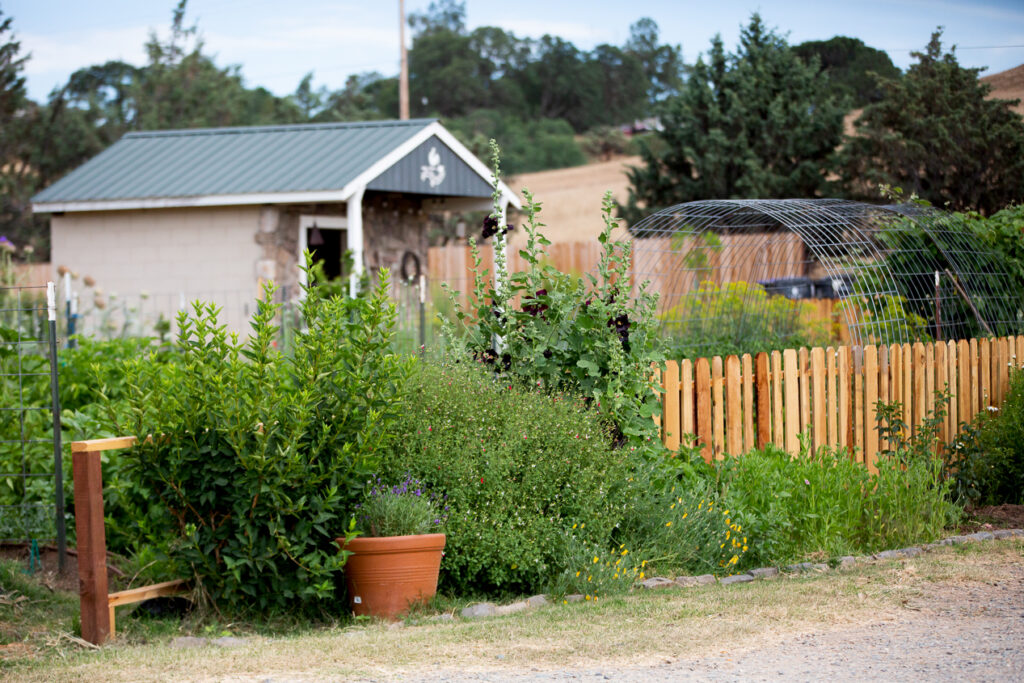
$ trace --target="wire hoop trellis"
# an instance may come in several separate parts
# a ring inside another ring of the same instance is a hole
[[[56,307],[53,282],[45,287],[11,286],[0,287],[0,542],[24,542],[29,546],[31,559],[38,557],[38,542],[55,541],[58,547],[58,568],[63,571],[65,560],[65,537],[60,412],[57,372]]]
[[[836,199],[792,199],[784,200],[709,200],[681,204],[656,212],[631,227],[634,285],[650,280],[650,289],[660,294],[658,313],[672,349],[684,356],[750,352],[824,343],[834,339],[832,325],[842,323],[851,344],[887,344],[1018,334],[1024,331],[1024,293],[1014,287],[1000,260],[961,217],[918,205],[883,206]],[[826,310],[835,319],[830,322],[814,311]]]

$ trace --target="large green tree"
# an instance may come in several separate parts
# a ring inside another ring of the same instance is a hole
[[[842,36],[836,36],[826,41],[807,41],[792,48],[806,63],[811,64],[816,58],[818,67],[827,75],[837,93],[847,96],[854,107],[862,107],[882,99],[883,93],[878,83],[878,77],[897,79],[901,74],[886,52],[867,46],[859,39]]]
[[[856,132],[845,146],[845,175],[852,194],[874,197],[879,184],[897,185],[939,206],[959,210],[975,209],[988,215],[1015,201],[1024,200],[1024,120],[1011,109],[1015,101],[989,99],[991,88],[977,78],[981,69],[960,67],[954,51],[942,52],[941,31],[936,31],[924,51],[912,53],[916,61],[901,79],[880,79],[884,99],[867,107],[856,124]]]
[[[682,202],[711,198],[813,197],[829,193],[829,174],[835,169],[835,150],[841,139],[844,108],[815,66],[805,64],[788,46],[785,39],[767,27],[757,13],[742,30],[738,52],[726,55],[720,38],[714,38],[707,60],[699,58],[679,96],[667,99],[661,117],[663,128],[653,143],[642,146],[643,165],[631,168],[628,204],[619,210],[631,224],[651,211]]]

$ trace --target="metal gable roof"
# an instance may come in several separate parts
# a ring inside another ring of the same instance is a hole
[[[338,191],[435,122],[431,119],[414,120],[224,128],[131,133],[31,199],[45,211],[46,205],[58,203],[273,194]]]

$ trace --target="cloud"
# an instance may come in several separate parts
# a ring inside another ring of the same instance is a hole
[[[113,60],[120,60],[141,65],[146,58],[144,45],[149,36],[150,29],[144,25],[113,29],[99,29],[42,35],[31,33],[20,33],[19,38],[23,55],[30,52],[31,56],[25,67],[25,74],[31,77],[44,77],[57,73],[68,74],[85,66]]]

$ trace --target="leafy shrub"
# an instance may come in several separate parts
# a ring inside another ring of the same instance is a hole
[[[139,523],[141,533],[164,549],[175,571],[194,575],[211,600],[230,607],[259,609],[309,607],[331,596],[344,558],[333,541],[349,527],[346,522],[392,433],[391,422],[402,409],[402,390],[412,364],[388,352],[396,312],[387,299],[387,275],[383,272],[379,286],[366,299],[320,298],[315,287],[307,291],[302,310],[309,329],[296,333],[290,357],[274,349],[276,305],[269,303],[273,288],[267,287],[252,321],[252,334],[242,343],[218,323],[216,307],[194,303],[192,314],[179,314],[175,363],[160,363],[150,358],[127,364],[131,423],[120,425],[141,438],[126,460],[124,469],[134,484],[158,502]]]
[[[407,472],[439,495],[446,495],[448,508],[446,556],[441,566],[441,584],[451,590],[490,592],[538,591],[547,585],[551,575],[561,571],[568,531],[575,525],[579,534],[595,545],[607,548],[629,463],[629,449],[611,450],[606,426],[575,397],[561,392],[543,393],[494,376],[473,363],[441,364],[424,363],[411,380],[407,406],[392,428],[396,438],[380,464],[383,479],[401,477]]]
[[[977,505],[1024,504],[1024,371],[1015,370],[1011,375],[1009,388],[1003,405],[997,409],[991,408],[971,425],[962,425],[962,433],[952,445],[947,461],[947,471],[952,480],[955,492],[961,500]]]
[[[814,319],[816,309],[813,304],[789,299],[783,296],[769,296],[763,286],[740,281],[720,285],[703,281],[697,289],[682,296],[679,304],[659,316],[664,321],[670,355],[675,358],[690,358],[749,353],[805,346],[816,346],[826,344],[830,337],[829,322]],[[709,238],[718,239],[709,233]]]
[[[481,269],[476,243],[472,241],[474,264],[474,309],[465,311],[456,291],[451,298],[459,326],[447,328],[450,344],[463,356],[485,361],[499,374],[550,390],[565,390],[580,394],[616,425],[621,435],[635,443],[658,438],[651,416],[661,409],[650,366],[663,361],[654,316],[656,296],[646,291],[647,282],[637,286],[635,298],[630,290],[630,242],[613,243],[610,235],[616,224],[611,215],[614,205],[609,192],[604,199],[605,228],[599,238],[602,248],[597,277],[588,273],[585,278],[564,274],[545,262],[544,247],[551,243],[540,234],[539,206],[527,190],[526,247],[520,253],[528,270],[506,274],[497,288]],[[485,220],[485,229],[497,230],[495,239],[502,240],[497,211]],[[499,248],[495,268],[503,274],[505,265]],[[497,151],[494,147],[495,176],[497,180]]]
[[[824,448],[813,454],[805,444],[798,459],[773,446],[716,462],[722,504],[732,509],[753,542],[745,559],[748,566],[771,564],[801,559],[816,553],[831,556],[867,552],[907,544],[938,536],[948,523],[956,519],[957,508],[949,499],[949,486],[941,477],[941,462],[936,458],[905,458],[905,450],[878,458],[876,475],[843,452]]]

